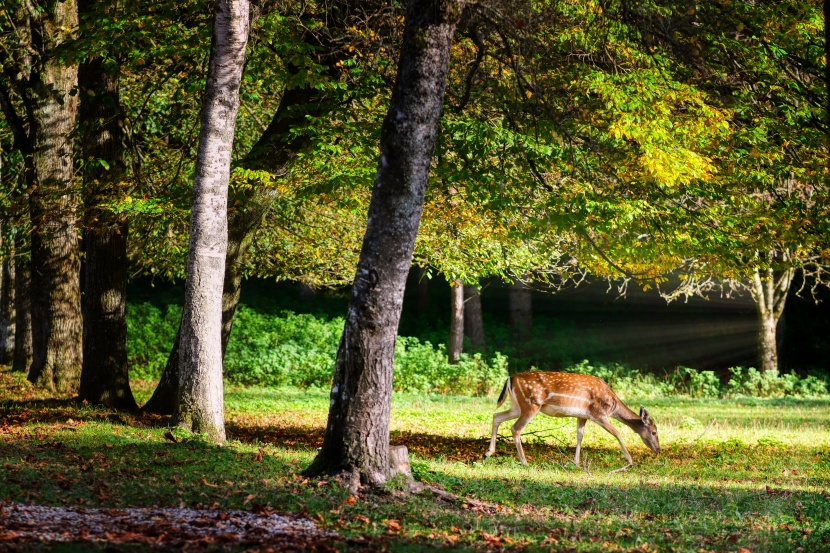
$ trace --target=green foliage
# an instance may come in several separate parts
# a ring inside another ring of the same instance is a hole
[[[498,352],[488,361],[479,353],[473,355],[462,353],[457,364],[448,364],[445,344],[439,344],[436,350],[429,341],[423,343],[415,337],[399,337],[396,344],[394,387],[396,391],[464,395],[490,395],[500,389],[508,375],[506,357]]]
[[[758,398],[781,398],[786,397],[809,398],[829,398],[827,382],[811,375],[802,377],[794,373],[780,374],[776,371],[761,372],[754,368],[733,367],[729,369],[732,378],[724,385],[713,371],[702,371],[682,366],[667,372],[662,376],[639,371],[620,364],[592,364],[585,360],[565,369],[566,371],[593,375],[603,379],[622,398],[652,399],[664,397],[679,396],[694,398],[728,398],[744,396]]]
[[[180,305],[175,304],[159,307],[149,302],[127,303],[128,363],[130,370],[130,378],[135,379],[158,380],[166,363],[179,326],[182,309]]]
[[[721,385],[720,380],[714,371],[700,370],[681,366],[669,373],[669,380],[677,391],[684,395],[695,398],[715,398],[721,396]]]
[[[225,375],[230,381],[251,385],[290,385],[305,388],[330,386],[338,341],[343,328],[343,319],[328,320],[307,314],[296,314],[290,311],[284,311],[278,315],[262,314],[243,304],[239,306],[225,357]]]
[[[729,368],[732,375],[727,385],[725,393],[730,396],[748,396],[764,398],[772,398],[790,396],[811,398],[816,397],[827,397],[828,393],[827,382],[811,375],[800,379],[795,373],[781,374],[776,370],[761,372],[751,367],[747,369],[740,367]]]
[[[230,382],[247,385],[329,389],[339,340],[343,328],[343,319],[295,313],[285,310],[278,313],[263,313],[242,303],[237,310],[233,331],[227,348],[224,365],[226,377]],[[445,346],[441,344],[436,347],[415,337],[399,337],[396,345],[394,387],[395,391],[467,395],[489,395],[501,388],[507,376],[507,358],[497,352],[490,360],[479,354],[462,354],[458,364],[448,364]],[[181,317],[181,307],[177,305],[158,307],[148,302],[128,306],[128,342],[131,377],[135,379],[157,379],[165,365]]]

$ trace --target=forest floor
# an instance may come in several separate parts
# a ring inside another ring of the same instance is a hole
[[[495,399],[395,394],[392,409],[392,444],[408,446],[415,479],[457,495],[458,501],[407,492],[404,482],[394,479],[382,490],[362,490],[354,495],[328,479],[300,476],[321,443],[328,407],[328,391],[228,387],[226,397],[228,442],[220,447],[166,426],[165,418],[111,411],[78,404],[68,397],[56,398],[31,387],[22,376],[0,368],[0,551],[288,551],[292,550],[433,551],[653,551],[810,552],[830,551],[830,402],[814,400],[700,400],[676,398],[643,402],[657,423],[663,452],[655,457],[628,428],[621,431],[637,465],[625,473],[610,473],[625,462],[615,440],[596,425],[588,424],[583,445],[584,467],[570,463],[575,443],[575,420],[538,416],[523,433],[529,466],[518,465],[507,422],[495,457],[484,460]],[[133,386],[139,401],[148,399],[153,384],[140,382]]]

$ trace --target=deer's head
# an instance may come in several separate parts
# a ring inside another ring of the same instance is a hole
[[[639,415],[643,424],[642,427],[638,433],[641,437],[643,441],[654,453],[659,454],[660,452],[660,447],[658,438],[656,425],[650,417],[648,411],[641,405]]]

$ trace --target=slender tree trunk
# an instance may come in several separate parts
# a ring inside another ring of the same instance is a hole
[[[449,63],[449,54],[461,8],[458,1],[414,0],[408,3],[397,77],[388,112],[382,127],[379,165],[368,213],[368,221],[335,366],[328,421],[322,448],[307,473],[314,474],[325,472],[344,474],[350,486],[356,486],[358,479],[372,485],[382,485],[389,476],[389,420],[394,350],[405,285],[421,213],[442,105]]]
[[[126,192],[121,184],[124,174],[121,108],[119,90],[119,68],[105,70],[102,58],[93,58],[79,67],[80,109],[80,125],[82,132],[82,149],[85,162],[84,185],[85,223],[84,238],[85,260],[83,290],[83,360],[78,399],[121,409],[136,410],[137,406],[130,387],[127,354],[126,289],[128,275],[127,240],[128,230],[126,218],[104,207],[106,203],[120,199]],[[80,14],[93,14],[97,0],[79,0]]]
[[[66,64],[55,57],[48,57],[33,77],[34,83],[28,91],[33,115],[31,132],[33,173],[35,180],[29,203],[32,224],[31,243],[32,334],[33,358],[28,378],[37,385],[61,391],[77,390],[81,369],[82,352],[81,345],[82,324],[79,275],[79,249],[76,234],[76,211],[78,205],[74,179],[74,134],[77,112],[78,100],[74,90],[77,84],[77,67]],[[78,25],[77,5],[73,0],[51,4],[49,17],[43,19],[43,28],[52,48],[68,39]]]
[[[532,331],[533,326],[532,309],[532,300],[531,291],[524,283],[519,280],[514,280],[509,289],[509,324],[514,334],[520,337],[527,337]]]
[[[754,271],[751,289],[759,318],[758,341],[758,360],[759,368],[762,372],[778,370],[777,341],[777,324],[783,313],[789,288],[795,272],[795,268],[790,268],[778,274],[771,269]]]
[[[463,344],[465,321],[464,286],[461,280],[455,280],[450,282],[450,331],[448,345],[448,363],[455,364],[458,362],[460,355],[463,351]]]
[[[180,375],[175,417],[177,423],[196,432],[207,433],[213,440],[225,441],[222,369],[222,295],[228,240],[227,207],[230,166],[235,124],[239,103],[239,93],[250,24],[250,6],[248,0],[216,0],[211,55],[202,107],[199,143],[195,171],[184,307],[180,332]]]
[[[474,349],[481,352],[486,352],[486,344],[480,292],[477,286],[473,285],[464,285],[464,331]]]
[[[13,257],[6,257],[0,265],[0,364],[5,365],[12,364],[14,353],[15,325],[15,315],[14,292],[15,286],[14,261]]]
[[[286,173],[291,162],[308,142],[298,131],[309,125],[307,115],[318,115],[329,108],[320,90],[308,87],[296,88],[285,87],[279,106],[268,127],[240,164],[247,169],[266,170],[276,175],[282,175]],[[231,207],[228,214],[228,242],[222,298],[222,351],[224,355],[231,332],[235,313],[241,293],[242,273],[246,254],[260,226],[276,195],[275,191],[263,186],[255,186],[244,194],[229,199]],[[170,414],[174,412],[179,376],[179,331],[158,385],[152,397],[142,409],[147,412]],[[350,2],[332,2],[331,9],[330,25],[341,25],[350,9]],[[331,46],[318,44],[312,32],[307,37],[309,43],[324,48]],[[334,73],[337,57],[330,60],[330,69]]]
[[[254,234],[268,206],[268,202],[263,200],[257,207],[252,205],[246,209],[233,211],[229,216],[228,246],[222,296],[221,349],[222,358],[224,358],[241,292],[242,270],[245,255],[253,240]],[[181,332],[180,325],[172,348],[159,382],[151,398],[141,409],[146,412],[169,415],[174,413],[178,390],[180,359],[179,355]]]
[[[24,239],[20,232],[14,238],[15,257],[14,261],[15,269],[15,333],[13,363],[13,370],[29,374],[32,361],[32,334],[30,288],[30,261],[28,252],[24,252]]]

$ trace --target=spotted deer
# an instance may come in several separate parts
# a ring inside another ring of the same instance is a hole
[[[628,464],[612,472],[625,471],[634,464],[616,428],[610,424],[609,418],[617,419],[632,429],[654,453],[659,454],[660,450],[656,426],[644,407],[640,407],[639,416],[625,405],[604,381],[594,376],[561,372],[530,371],[514,375],[508,378],[498,400],[496,408],[500,407],[507,396],[512,400],[510,410],[495,413],[493,417],[492,436],[489,449],[484,457],[489,457],[495,452],[498,427],[502,422],[518,418],[511,429],[521,464],[527,464],[520,437],[523,429],[539,411],[552,417],[575,417],[577,421],[577,439],[574,463],[579,465],[582,439],[586,421],[591,420],[616,437]]]

